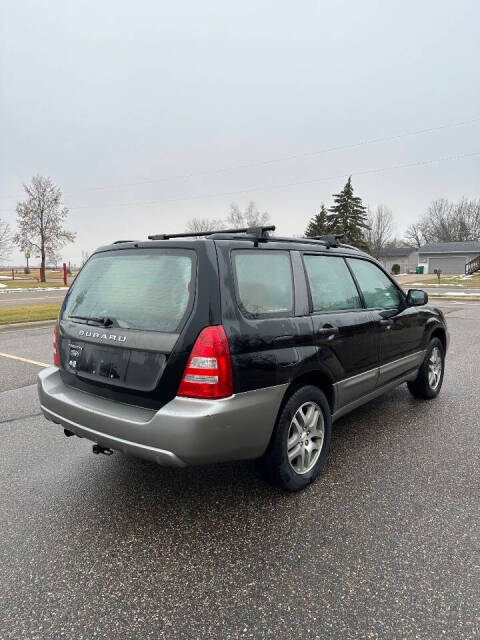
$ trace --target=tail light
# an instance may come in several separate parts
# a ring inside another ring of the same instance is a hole
[[[54,365],[56,366],[60,366],[60,360],[58,350],[58,323],[56,323],[55,326],[54,330],[53,347],[53,357]]]
[[[205,327],[199,335],[192,350],[179,387],[177,395],[185,397],[216,399],[228,397],[233,393],[232,369],[228,342],[222,325]]]

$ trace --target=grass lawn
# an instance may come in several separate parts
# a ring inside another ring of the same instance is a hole
[[[22,306],[0,307],[0,325],[7,324],[55,319],[58,315],[61,304],[61,302],[50,304],[42,304],[26,306]]]
[[[63,282],[53,281],[55,282],[38,283],[40,282],[29,280],[19,280],[0,280],[0,284],[6,285],[6,288],[12,289],[19,288],[35,288],[62,287],[64,286]],[[4,287],[0,287],[1,290]]]
[[[441,276],[440,281],[440,285],[451,286],[455,285],[455,288],[473,288],[480,287],[480,274],[473,274],[471,278],[463,279],[459,276]],[[415,280],[415,275],[412,275],[411,280],[402,283],[402,286],[415,283],[422,285],[427,285],[438,284],[438,279],[435,275],[431,278],[419,280]]]

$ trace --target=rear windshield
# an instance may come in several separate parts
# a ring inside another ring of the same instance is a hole
[[[83,268],[75,280],[64,311],[63,318],[78,316],[84,318],[108,318],[112,320],[113,325],[125,328],[166,332],[177,332],[189,308],[194,287],[194,273],[195,255],[194,251],[168,249],[140,250],[134,251],[125,250],[94,255]]]

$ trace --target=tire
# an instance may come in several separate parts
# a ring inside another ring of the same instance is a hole
[[[332,421],[330,408],[327,399],[321,390],[312,384],[300,388],[293,392],[279,412],[276,423],[268,448],[261,461],[262,466],[270,480],[276,485],[287,491],[298,491],[303,489],[311,483],[319,474],[324,466],[330,442]]]
[[[445,355],[443,344],[438,338],[433,338],[430,342],[427,348],[424,359],[420,368],[416,379],[407,383],[408,389],[415,398],[432,399],[438,395],[441,389],[444,375]],[[435,368],[436,375],[433,374]]]

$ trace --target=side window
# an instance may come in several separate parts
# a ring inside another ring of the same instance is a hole
[[[252,250],[246,251],[233,251],[235,270],[239,300],[244,309],[250,314],[255,316],[275,314],[292,314],[294,305],[293,284],[290,256],[288,252],[279,252],[267,250],[256,251]]]
[[[314,255],[304,255],[304,262],[311,293],[314,312],[325,311],[354,309],[363,307],[355,284],[343,258]]]
[[[376,265],[365,260],[354,259],[348,258],[347,260],[356,278],[364,297],[366,304],[368,308],[391,308],[398,307],[401,301],[401,297],[397,288],[390,280]]]

